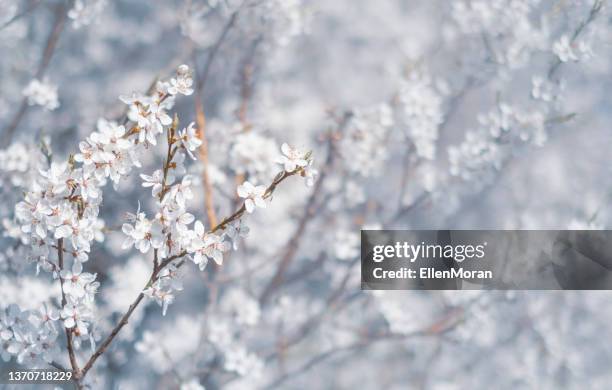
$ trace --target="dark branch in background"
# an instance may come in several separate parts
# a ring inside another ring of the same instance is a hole
[[[335,348],[330,349],[313,357],[296,369],[286,372],[268,385],[264,389],[272,389],[277,388],[288,379],[293,378],[311,369],[315,366],[341,353],[356,352],[363,350],[375,344],[383,341],[404,340],[419,337],[436,336],[451,331],[460,321],[464,310],[452,310],[451,313],[445,315],[440,319],[432,324],[425,327],[424,329],[405,334],[400,334],[387,331],[375,333],[366,333],[365,337],[353,343]]]
[[[44,76],[57,45],[61,34],[65,26],[67,14],[67,5],[63,2],[56,8],[55,15],[55,20],[52,28],[45,45],[41,60],[34,78],[40,79]],[[27,97],[24,97],[22,100],[18,110],[8,126],[5,128],[0,145],[2,147],[6,147],[10,142],[16,129],[28,110],[28,106]]]
[[[276,352],[267,355],[267,360],[271,360],[280,357],[289,348],[299,343],[315,331],[322,325],[325,318],[349,304],[351,299],[346,296],[342,299],[348,285],[348,283],[353,273],[353,269],[360,260],[360,258],[357,258],[349,264],[343,277],[338,287],[331,291],[331,292],[325,300],[325,304],[321,310],[303,323],[295,333],[288,338],[279,340],[279,347]]]
[[[202,91],[206,83],[215,58],[220,48],[232,27],[233,27],[237,19],[239,13],[244,5],[245,5],[246,1],[243,2],[231,15],[219,36],[211,48],[201,76],[196,75],[196,91]],[[197,67],[196,70],[197,73]]]
[[[7,21],[1,26],[0,27],[0,31],[10,26],[10,25],[26,15],[38,7],[42,2],[42,0],[37,0],[35,1],[31,1],[28,5],[23,11],[18,13],[11,18],[11,19]]]
[[[338,153],[336,147],[337,139],[344,130],[353,114],[347,111],[341,119],[338,127],[337,134],[330,134],[328,144],[327,158],[321,170],[321,173],[307,202],[304,212],[299,220],[297,228],[287,244],[283,255],[272,278],[266,286],[259,298],[260,304],[265,304],[272,294],[278,287],[282,285],[285,275],[297,252],[300,240],[308,224],[312,219],[314,208],[319,197],[326,179]]]

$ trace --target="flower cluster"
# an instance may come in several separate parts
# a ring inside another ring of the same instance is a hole
[[[185,173],[184,162],[184,154],[194,150],[200,144],[191,138],[197,133],[191,130],[192,125],[187,129],[178,132],[178,139],[173,126],[169,128],[167,159],[164,163],[163,169],[155,171],[152,175],[141,175],[144,187],[152,187],[152,195],[156,200],[156,209],[155,218],[148,219],[143,211],[138,210],[122,228],[127,237],[124,243],[123,248],[136,247],[142,254],[154,249],[156,258],[163,259],[176,259],[187,256],[203,271],[210,260],[222,266],[224,253],[233,248],[237,248],[238,240],[248,234],[248,229],[240,218],[224,226],[219,232],[207,231],[204,224],[187,211],[187,203],[193,197],[191,176],[185,175],[180,182],[175,178]],[[155,300],[162,308],[163,315],[174,299],[174,292],[182,289],[178,267],[171,266],[164,269],[150,287],[145,290],[145,295]],[[306,178],[307,184],[314,179],[316,172],[312,167],[313,161],[309,153],[304,153],[284,143],[281,149],[283,154],[279,159],[287,174],[299,173]],[[256,186],[246,181],[237,187],[237,195],[244,199],[244,210],[249,214],[254,212],[256,208],[265,208],[268,191],[264,185]]]
[[[49,306],[44,305],[38,310],[31,311],[27,310],[22,311],[17,305],[11,304],[4,310],[0,310],[0,355],[5,363],[14,357],[19,364],[36,367],[44,367],[46,363],[51,363],[61,352],[57,342],[58,332],[56,324],[59,318],[58,311]]]
[[[586,41],[582,40],[578,41],[572,41],[568,35],[563,35],[553,44],[552,49],[553,53],[558,57],[559,61],[564,62],[586,60],[592,57],[593,55],[592,49]]]
[[[153,96],[135,96],[129,100],[131,117],[134,124],[129,131],[122,125],[104,120],[98,121],[97,130],[79,145],[80,152],[66,162],[52,162],[48,168],[41,170],[30,191],[26,193],[25,199],[16,206],[16,218],[20,221],[23,234],[22,241],[30,246],[30,258],[37,261],[39,267],[61,278],[63,301],[61,313],[65,328],[70,329],[75,338],[75,347],[79,347],[80,339],[89,337],[93,346],[92,327],[94,295],[99,285],[94,274],[83,272],[82,264],[88,261],[92,241],[102,239],[103,222],[98,218],[99,208],[102,201],[102,188],[109,178],[116,184],[135,167],[141,166],[138,157],[148,143],[155,144],[154,136],[163,131],[164,126],[170,124],[165,109],[171,107],[175,93],[187,91],[183,87],[172,89],[168,82],[159,82]],[[143,222],[134,229],[133,236],[143,252],[147,244],[155,246],[161,245],[150,234],[152,227]],[[176,85],[187,85],[188,70],[181,66],[177,75]],[[66,263],[70,257],[72,261],[71,272]]]
[[[541,110],[525,110],[502,102],[492,111],[478,117],[480,127],[474,131],[468,131],[464,142],[457,146],[452,146],[448,148],[451,175],[460,177],[464,180],[489,177],[492,172],[500,169],[508,153],[508,147],[518,143],[530,143],[537,146],[542,144],[547,140],[546,127],[546,118]]]
[[[215,226],[207,227],[186,210],[194,196],[192,188],[194,180],[185,167],[186,156],[196,159],[196,151],[203,143],[193,122],[181,130],[177,115],[173,119],[168,112],[173,107],[176,94],[189,95],[193,93],[191,74],[187,66],[181,65],[173,79],[158,82],[151,95],[134,94],[119,98],[128,105],[127,117],[123,124],[103,119],[98,120],[96,130],[79,144],[79,151],[66,161],[50,161],[40,169],[15,211],[21,234],[20,239],[29,249],[28,258],[37,263],[37,268],[52,273],[61,286],[61,307],[37,313],[23,312],[16,306],[11,306],[7,315],[1,318],[0,336],[3,342],[3,358],[17,357],[18,361],[27,364],[51,363],[55,357],[57,332],[54,322],[59,320],[67,334],[69,348],[80,349],[84,341],[89,341],[93,353],[98,335],[94,297],[100,285],[96,274],[84,271],[84,265],[89,261],[93,242],[103,240],[104,222],[98,217],[103,198],[104,186],[111,181],[115,187],[135,169],[141,167],[141,159],[152,146],[158,145],[160,135],[165,134],[167,149],[162,167],[149,174],[140,174],[142,186],[151,190],[155,210],[149,215],[139,205],[135,214],[129,214],[121,229],[125,237],[122,248],[134,248],[143,254],[153,253],[153,274],[140,294],[158,303],[165,316],[177,292],[183,290],[182,267],[188,259],[204,271],[210,260],[222,266],[225,252],[238,247],[238,242],[250,232],[244,224],[243,215],[265,207],[276,186],[288,176],[301,175],[311,186],[317,175],[311,154],[283,143],[276,162],[283,167],[268,187],[245,181],[235,190],[244,203],[236,212]],[[228,343],[219,342],[224,348],[224,369],[242,376],[258,375],[264,364],[259,358],[231,337]],[[235,318],[235,322],[249,326],[257,324],[261,315],[258,301],[239,291],[226,297],[227,306],[234,307],[228,315]],[[50,326],[31,326],[50,321]]]
[[[277,163],[283,165],[284,171],[290,173],[298,170],[302,176],[306,178],[306,186],[312,186],[318,175],[318,171],[313,168],[313,161],[311,157],[311,152],[304,152],[285,143],[283,143],[281,147],[282,155],[277,159]],[[264,207],[259,205],[258,205],[258,207]],[[245,196],[238,194],[242,197]]]

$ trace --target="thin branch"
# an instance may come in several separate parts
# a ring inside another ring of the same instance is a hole
[[[194,103],[195,101],[196,120],[199,136],[201,143],[199,150],[199,154],[202,166],[202,179],[205,197],[204,204],[210,228],[214,228],[217,224],[217,219],[214,206],[213,193],[213,188],[210,180],[208,168],[209,164],[208,141],[206,135],[206,122],[201,93],[201,89],[196,88],[194,92],[195,96]]]
[[[70,363],[74,376],[78,378],[79,370],[78,364],[77,362],[73,344],[73,333],[72,329],[66,328],[64,327],[67,340],[67,347]],[[57,244],[58,260],[58,264],[60,272],[64,269],[64,258],[63,239],[58,239]],[[61,275],[59,277],[60,282],[61,292],[62,307],[65,307],[67,303],[66,296],[63,287],[64,284]]]
[[[298,222],[298,226],[287,244],[283,255],[272,278],[266,286],[259,298],[260,304],[264,304],[269,299],[272,294],[283,282],[285,275],[297,252],[300,240],[308,224],[311,220],[313,215],[315,205],[320,194],[331,167],[334,163],[337,153],[335,142],[338,141],[334,135],[330,135],[328,143],[328,147],[327,158],[321,171],[320,176],[306,204],[304,212]],[[338,127],[338,132],[342,132],[352,116],[352,113],[345,113]]]
[[[23,11],[14,15],[11,19],[7,21],[1,26],[0,27],[0,31],[6,28],[35,9],[36,8],[42,3],[42,0],[31,1],[30,3]]]
[[[445,315],[442,319],[420,330],[404,334],[400,334],[387,331],[381,333],[368,335],[363,339],[347,345],[325,351],[315,356],[302,365],[295,369],[285,373],[265,387],[267,389],[273,389],[278,387],[287,380],[305,372],[324,361],[335,356],[340,353],[347,352],[352,352],[365,349],[377,343],[384,341],[403,340],[423,336],[434,336],[448,332],[453,329],[458,323],[458,321],[449,321],[449,315]],[[455,320],[458,316],[456,310],[453,315]]]
[[[196,91],[202,91],[206,83],[215,58],[220,48],[227,36],[229,32],[234,25],[237,19],[239,13],[246,2],[246,0],[230,15],[230,17],[228,20],[221,33],[211,48],[201,76],[196,77]]]
[[[126,324],[127,324],[130,317],[136,308],[140,303],[144,297],[144,292],[140,292],[136,299],[130,306],[127,312],[124,314],[119,322],[103,342],[87,361],[87,362],[81,371],[78,380],[82,380],[96,361],[107,349],[117,335]],[[154,271],[148,284],[155,281],[157,274]]]

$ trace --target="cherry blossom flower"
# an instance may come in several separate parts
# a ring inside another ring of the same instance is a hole
[[[142,186],[146,188],[148,187],[152,187],[152,197],[158,197],[163,189],[164,175],[162,170],[157,170],[151,175],[140,174],[140,176],[143,180]],[[166,177],[166,184],[171,184],[174,180],[174,176],[170,175]]]
[[[213,233],[206,233],[204,226],[200,221],[196,221],[194,225],[194,232],[195,236],[192,241],[190,246],[190,250],[193,254],[193,262],[199,266],[200,270],[202,270],[206,267],[209,258],[213,259],[217,265],[222,265],[223,261],[223,253],[228,250],[228,246],[226,242],[224,242],[223,237]]]
[[[81,305],[76,305],[72,303],[67,303],[63,308],[60,313],[61,317],[64,321],[65,328],[71,329],[73,328],[83,335],[88,334],[88,322],[90,317],[90,313],[88,312],[87,308]]]
[[[170,86],[167,91],[172,95],[181,94],[188,96],[192,94],[194,90],[192,89],[193,81],[191,76],[190,71],[188,66],[183,64],[178,67],[177,72],[177,77],[170,80]]]
[[[59,318],[59,312],[54,308],[46,303],[44,303],[39,310],[38,314],[34,318],[37,324],[47,327],[48,330],[52,332],[56,332],[55,323]],[[0,331],[0,339],[2,335]]]
[[[202,142],[198,136],[197,131],[194,127],[195,123],[191,122],[188,127],[181,130],[178,133],[181,143],[187,152],[190,157],[194,160],[196,159],[192,152],[196,150],[202,143]]]
[[[182,182],[172,186],[170,192],[170,196],[181,208],[185,208],[186,204],[186,201],[193,199],[193,193],[191,189],[192,180],[193,180],[192,176],[187,175],[183,177]]]
[[[307,158],[307,154],[295,148],[290,146],[286,143],[281,144],[281,150],[283,154],[277,161],[278,163],[283,165],[286,172],[291,172],[295,171],[299,167],[306,167],[308,164]]]
[[[166,279],[158,279],[153,285],[145,290],[144,291],[145,296],[155,300],[162,308],[162,316],[165,316],[168,308],[170,304],[174,301],[175,297],[172,293],[172,290],[168,288],[169,286],[169,281]]]
[[[256,207],[266,208],[266,204],[263,198],[267,187],[261,185],[259,186],[255,186],[246,180],[244,183],[237,187],[237,193],[241,198],[245,198],[245,208],[248,213],[252,213]]]
[[[134,225],[128,224],[123,224],[122,231],[128,236],[125,240],[122,246],[125,249],[134,246],[142,253],[147,253],[151,247],[156,248],[160,248],[163,244],[164,237],[163,232],[163,227],[158,220],[151,221],[145,218],[143,213],[139,213]]]
[[[64,280],[63,287],[64,293],[75,298],[83,298],[86,293],[85,289],[88,284],[92,283],[95,279],[96,275],[82,272],[83,268],[81,263],[75,260],[71,271],[65,270],[60,270],[60,277]]]
[[[563,35],[560,39],[553,44],[553,51],[557,56],[561,62],[566,62],[570,60],[578,61],[578,57],[575,53],[573,49],[571,44],[570,39],[567,35]]]

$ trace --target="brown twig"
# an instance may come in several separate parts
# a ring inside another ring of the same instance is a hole
[[[206,135],[206,122],[200,89],[196,88],[194,92],[195,96],[195,100],[196,122],[201,143],[199,150],[199,154],[202,166],[202,179],[205,197],[204,204],[210,228],[214,228],[217,224],[217,219],[214,206],[213,193],[213,188],[209,176],[208,168],[209,164],[208,141]]]
[[[211,48],[201,76],[197,75],[197,63],[195,55],[193,57],[196,64],[196,70],[194,76],[196,80],[196,86],[194,90],[194,99],[196,115],[196,121],[199,137],[202,142],[199,150],[199,154],[202,165],[202,179],[205,197],[204,204],[210,228],[214,228],[217,224],[217,219],[214,206],[213,193],[213,188],[210,179],[208,170],[209,160],[209,154],[208,141],[206,135],[206,118],[203,106],[202,92],[207,81],[213,63],[220,48],[237,19],[239,12],[246,1],[231,14],[221,33]]]
[[[67,347],[70,363],[74,377],[78,378],[79,373],[79,369],[74,349],[73,342],[73,333],[72,329],[65,328],[65,332],[67,340]],[[64,269],[64,258],[63,239],[58,239],[57,244],[58,260],[58,264],[60,272]],[[61,292],[62,307],[66,307],[67,301],[63,287],[63,280],[60,274],[59,278],[60,282]]]

